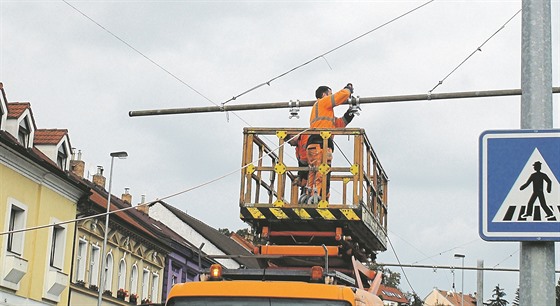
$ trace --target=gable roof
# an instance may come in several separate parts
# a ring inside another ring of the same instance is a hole
[[[233,240],[219,232],[219,231],[197,219],[176,208],[175,207],[164,202],[159,202],[182,221],[187,224],[225,253],[229,255],[254,255],[249,252],[243,247]],[[234,259],[248,268],[258,268],[259,266],[258,261],[254,258],[247,258],[240,257]]]
[[[110,220],[116,217],[127,223],[136,229],[146,237],[149,237],[153,239],[157,238],[149,229],[141,225],[133,218],[131,216],[136,209],[132,209],[121,211],[117,211],[124,208],[131,207],[123,201],[116,197],[111,194],[111,202],[110,211],[114,213],[110,215]],[[103,189],[103,188],[96,185],[92,182],[86,179],[82,179],[83,183],[90,187],[91,193],[89,200],[96,204],[98,210],[106,213],[107,207],[107,200],[108,192]]]
[[[255,249],[255,245],[251,242],[243,237],[234,232],[233,231],[230,235],[230,239],[234,240],[235,241],[240,245],[250,252],[251,252]]]
[[[11,103],[7,103],[8,113],[8,118],[14,119],[15,118],[19,118],[24,112],[24,111],[28,109],[31,110],[29,102],[9,102]]]
[[[393,301],[399,303],[408,303],[408,299],[406,297],[400,290],[396,288],[390,287],[384,285],[380,285],[379,289],[377,294],[383,299],[381,300]]]
[[[189,250],[193,256],[198,254],[198,247],[195,246],[190,242],[163,223],[150,217],[150,216],[136,209],[134,209],[129,211],[147,226],[151,227],[154,234],[159,236],[162,241],[164,242],[176,251],[180,252],[184,252],[184,248],[183,250],[175,248],[174,245],[177,244]],[[218,262],[211,258],[203,257],[205,258],[201,258],[202,263],[207,262],[206,266]],[[183,253],[181,254],[188,257],[190,255]],[[203,250],[200,254],[206,255]],[[158,203],[162,203],[162,201],[158,201]]]
[[[461,306],[462,304],[462,294],[457,292],[441,290],[437,289],[438,292],[445,298],[454,306]],[[476,306],[476,298],[469,294],[470,295],[464,295],[464,306]]]
[[[8,112],[7,117],[9,119],[16,119],[18,118],[28,109],[31,116],[31,122],[33,125],[33,127],[36,131],[37,127],[34,118],[30,103],[28,102],[11,102],[7,103],[7,108]]]
[[[60,142],[62,138],[68,134],[68,129],[39,129],[35,131],[34,140],[34,145],[56,145]]]
[[[21,145],[15,137],[8,132],[4,131],[0,131],[0,144],[4,144],[20,154],[28,158],[32,161],[38,165],[47,169],[52,173],[66,181],[77,187],[83,191],[89,193],[89,187],[69,172],[63,170],[54,162],[42,152],[35,147],[31,148],[26,148]]]

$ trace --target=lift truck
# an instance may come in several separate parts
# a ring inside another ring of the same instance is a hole
[[[259,262],[260,269],[226,269],[219,265],[214,265],[202,274],[199,282],[192,282],[174,285],[168,297],[166,306],[209,305],[383,305],[377,294],[382,275],[370,269],[362,263],[374,262],[377,253],[386,250],[387,236],[387,187],[388,179],[363,129],[352,128],[328,130],[323,129],[271,128],[244,128],[244,135],[239,205],[241,219],[250,225],[255,238],[254,253]],[[294,135],[320,135],[325,148],[329,139],[334,139],[337,146],[332,164],[328,163],[325,149],[320,167],[299,167],[292,148],[286,143]],[[325,179],[320,201],[316,204],[298,204],[299,186],[292,184],[297,176],[297,171],[319,171],[324,174],[330,173],[331,196],[326,192]]]

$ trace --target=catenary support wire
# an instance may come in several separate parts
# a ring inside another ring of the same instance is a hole
[[[509,19],[495,32],[479,46],[470,54],[457,66],[441,80],[430,90],[429,91],[430,94],[438,87],[443,84],[443,82],[468,60],[477,52],[482,51],[482,47],[491,39],[496,35],[513,19],[522,11],[520,10],[519,10]]]

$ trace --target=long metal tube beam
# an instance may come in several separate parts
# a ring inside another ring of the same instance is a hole
[[[391,96],[369,97],[360,97],[359,100],[360,105],[364,104],[400,102],[439,100],[448,99],[477,98],[487,97],[510,96],[521,95],[521,89],[507,89],[505,90],[471,91],[467,92],[436,93],[428,94],[419,94]],[[165,115],[215,112],[257,110],[268,109],[288,108],[297,107],[298,101],[291,102],[278,102],[232,105],[197,107],[162,109],[145,110],[129,111],[129,117]],[[310,107],[316,102],[314,101],[299,101],[299,107]],[[560,93],[560,87],[552,87],[552,93]]]

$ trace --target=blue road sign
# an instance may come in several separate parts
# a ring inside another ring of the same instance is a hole
[[[514,130],[486,131],[481,134],[479,141],[479,233],[482,239],[494,241],[560,241],[560,130]]]

